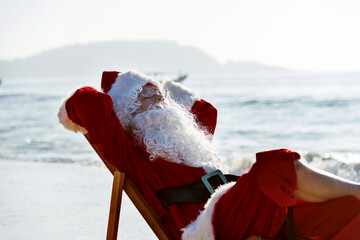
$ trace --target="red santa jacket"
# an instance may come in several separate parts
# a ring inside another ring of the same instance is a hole
[[[164,188],[177,186],[191,183],[197,181],[206,173],[202,168],[188,166],[167,161],[159,158],[154,161],[149,161],[149,155],[144,146],[138,146],[133,144],[132,136],[124,131],[114,110],[112,101],[109,95],[88,87],[77,90],[66,102],[66,111],[69,118],[75,123],[85,128],[88,132],[91,143],[97,146],[105,158],[115,167],[121,171],[125,172],[134,182],[143,194],[145,198],[155,210],[163,219],[164,223],[175,238],[180,238],[180,229],[186,227],[190,222],[196,218],[205,203],[195,204],[179,204],[170,206],[168,210],[163,207],[155,195],[156,192]],[[203,100],[195,102],[191,110],[195,115],[199,124],[208,128],[209,132],[214,133],[216,125],[217,115],[217,110],[210,104]]]

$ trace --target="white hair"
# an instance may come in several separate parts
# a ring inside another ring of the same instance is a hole
[[[212,135],[202,128],[197,124],[193,115],[178,104],[171,100],[167,99],[165,103],[157,104],[147,111],[139,113],[134,117],[131,125],[135,139],[145,145],[147,150],[150,154],[150,160],[154,160],[159,157],[172,162],[181,163],[196,167],[202,167],[209,173],[221,167],[220,159],[213,149],[211,141]]]

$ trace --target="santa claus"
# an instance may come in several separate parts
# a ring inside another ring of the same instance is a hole
[[[314,239],[330,239],[351,223],[360,223],[360,185],[319,172],[306,166],[299,161],[300,155],[289,150],[283,149],[257,153],[257,159],[250,171],[240,177],[226,176],[215,170],[224,169],[218,156],[212,147],[212,137],[215,131],[217,112],[213,106],[200,98],[194,93],[177,83],[166,81],[162,84],[154,79],[134,71],[122,72],[104,72],[102,82],[103,93],[90,87],[80,88],[65,100],[59,112],[59,120],[67,129],[87,133],[92,144],[96,145],[108,161],[110,170],[119,169],[131,177],[146,199],[159,215],[174,239],[245,239],[254,235],[266,238],[286,238],[286,219],[287,207],[293,206],[295,229],[296,236]],[[357,239],[360,235],[360,231],[352,227],[350,235]],[[217,174],[220,180],[200,181]]]

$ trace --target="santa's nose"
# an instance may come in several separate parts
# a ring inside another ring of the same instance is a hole
[[[161,94],[157,94],[156,92],[155,97],[155,101],[157,102],[165,100],[164,99],[162,95]]]

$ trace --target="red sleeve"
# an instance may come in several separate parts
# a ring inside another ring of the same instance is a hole
[[[96,145],[105,158],[115,167],[123,171],[127,168],[127,160],[119,161],[126,158],[133,147],[129,147],[129,139],[122,127],[116,114],[113,110],[113,104],[110,96],[89,87],[85,87],[77,90],[66,102],[66,110],[69,118],[75,123],[85,128],[88,132],[91,144]]]
[[[148,155],[134,146],[132,141],[123,129],[117,116],[114,110],[112,101],[109,95],[88,87],[77,90],[66,102],[66,110],[69,118],[75,123],[85,128],[88,132],[91,144],[96,145],[106,160],[116,168],[124,172],[131,178],[147,200],[160,216],[164,216],[167,212],[156,197],[155,192],[167,186],[162,178],[156,171],[152,162],[148,161]]]
[[[198,123],[202,126],[206,127],[207,130],[213,135],[214,135],[215,130],[217,122],[217,112],[216,108],[209,103],[202,99],[200,101],[196,101],[193,106],[191,110],[192,113],[196,116]]]
[[[296,204],[297,200],[293,196],[294,192],[298,187],[297,176],[295,168],[295,160],[300,160],[300,155],[296,152],[291,151],[287,149],[277,149],[279,150],[274,150],[256,153],[256,162],[254,166],[256,165],[257,173],[257,178],[260,188],[264,193],[266,195],[280,206],[291,206]]]

